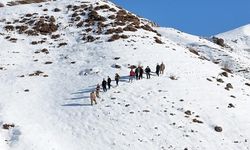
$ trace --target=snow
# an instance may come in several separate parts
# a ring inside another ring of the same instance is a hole
[[[238,32],[232,31],[227,33],[228,35],[223,36],[221,35],[217,36],[224,39],[226,44],[230,46],[230,48],[228,48],[222,47],[214,43],[209,39],[188,34],[171,28],[158,28],[158,31],[165,37],[177,43],[183,47],[192,48],[199,52],[200,56],[215,63],[219,63],[222,67],[231,69],[234,73],[242,76],[248,79],[250,79],[250,68],[249,49],[250,45],[239,45],[238,43],[230,42],[234,37],[242,35],[243,38],[246,35],[242,33],[244,32],[239,32],[243,29],[247,29],[246,26],[235,30]],[[248,40],[241,41],[245,43],[249,41],[250,40]],[[242,71],[242,70],[246,70],[247,71]]]
[[[1,3],[5,5],[12,0],[0,0],[0,4]]]
[[[232,47],[236,50],[243,55],[248,55],[248,59],[249,58],[250,48],[249,50],[250,44],[250,24],[243,26],[238,28],[231,31],[226,32],[218,35],[217,36],[222,38]]]
[[[231,37],[229,38],[232,38],[244,36],[250,36],[250,24],[243,26],[238,28],[231,31],[229,31],[218,35],[225,36],[231,34]]]
[[[0,125],[7,123],[14,123],[15,127],[8,130],[0,129],[0,150],[47,150],[118,149],[173,149],[220,150],[224,149],[231,150],[249,150],[250,133],[249,105],[250,87],[245,85],[250,80],[239,74],[229,74],[229,78],[218,75],[223,71],[221,66],[212,62],[212,58],[227,61],[228,57],[223,57],[224,53],[230,55],[230,60],[243,57],[238,52],[233,53],[203,38],[190,35],[170,28],[154,28],[162,34],[161,39],[165,44],[158,44],[154,42],[155,33],[142,30],[135,32],[125,32],[131,37],[125,41],[121,39],[113,42],[105,42],[107,37],[103,35],[100,40],[92,43],[86,43],[80,40],[80,29],[73,27],[68,27],[68,14],[64,8],[61,13],[50,11],[56,7],[63,9],[66,5],[77,3],[76,1],[63,1],[50,2],[39,9],[38,4],[22,5],[0,9],[0,20],[15,18],[24,14],[36,12],[40,14],[45,13],[41,10],[45,7],[49,9],[49,14],[54,16],[64,25],[56,32],[63,35],[61,41],[69,43],[66,47],[57,48],[58,42],[51,40],[39,45],[30,45],[31,41],[38,40],[46,36],[32,37],[15,33],[7,33],[4,29],[4,23],[0,22],[0,32],[6,35],[0,35],[0,41],[2,49],[0,53],[0,67],[2,67],[0,79]],[[129,68],[127,64],[149,66],[154,72],[156,63],[166,63],[166,73],[157,78],[154,74],[150,80],[145,79],[128,83]],[[89,94],[102,79],[108,76],[114,78],[114,73],[119,73],[122,79],[118,87],[112,82],[112,89],[105,93],[101,93],[101,98],[97,100],[98,105],[90,106]],[[189,52],[188,47],[197,48],[202,55],[208,57],[211,61],[204,60]],[[12,43],[3,38],[10,34],[18,39],[16,43]],[[48,46],[50,54],[43,53],[34,54],[34,52]],[[42,70],[44,74],[37,76],[28,76],[36,70]],[[220,134],[213,130],[216,125],[222,126],[223,130]],[[234,66],[249,65],[249,59],[242,59],[246,64],[240,64],[233,62]],[[227,82],[234,86],[229,91],[225,89]],[[183,112],[189,110],[193,113],[189,117]],[[114,63],[123,67],[119,69],[113,68]],[[217,82],[215,78],[222,78],[224,83]],[[202,124],[193,122],[195,118],[203,122]],[[236,108],[227,108],[231,102]],[[45,65],[45,61],[51,61],[53,64]],[[178,80],[171,80],[170,76],[175,76]],[[102,15],[108,16],[110,12],[103,12]],[[114,61],[113,57],[121,57]],[[115,7],[111,2],[106,3]],[[95,4],[96,0],[89,3]],[[100,4],[106,4],[103,0]],[[42,77],[45,73],[48,77]],[[29,92],[24,91],[29,88]]]

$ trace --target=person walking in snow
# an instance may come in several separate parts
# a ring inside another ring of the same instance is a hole
[[[90,94],[91,105],[93,105],[93,103],[97,104],[95,92],[93,90]]]
[[[115,76],[116,85],[118,86],[120,78],[121,77],[117,74],[119,73],[116,73]]]
[[[107,83],[108,85],[108,89],[110,89],[111,85],[111,79],[108,75]]]
[[[107,90],[107,86],[106,88],[107,84],[107,81],[104,79],[103,78],[102,85],[103,91],[106,92]]]
[[[159,76],[160,68],[160,66],[157,62],[156,68],[156,72],[157,76]]]
[[[137,80],[139,79],[139,69],[138,66],[135,70],[136,81]]]
[[[149,66],[147,66],[145,70],[147,78],[148,79],[150,79],[151,68],[150,70]]]
[[[96,97],[99,98],[100,98],[100,93],[99,95],[100,91],[100,86],[101,85],[97,84],[96,91]]]
[[[143,75],[144,71],[142,66],[137,67],[139,68],[139,80],[143,78]]]
[[[165,66],[166,65],[162,62],[160,66],[160,74],[164,74]]]
[[[129,82],[133,83],[132,82],[135,76],[135,71],[134,73],[133,69],[131,69],[129,77]]]

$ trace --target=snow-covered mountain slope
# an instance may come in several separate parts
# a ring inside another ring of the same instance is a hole
[[[12,0],[1,0],[0,3],[4,5],[4,6],[9,2]]]
[[[249,56],[250,48],[250,24],[243,26],[234,30],[217,35],[219,37],[223,38],[226,42],[226,43],[232,47],[236,50],[241,51],[247,51]]]
[[[166,149],[175,150],[179,149],[214,150],[226,149],[231,150],[248,150],[250,146],[249,142],[250,136],[250,121],[248,116],[250,101],[250,80],[236,74],[226,73],[221,66],[204,58],[211,49],[211,58],[218,54],[217,58],[224,60],[223,54],[229,52],[205,39],[183,33],[179,33],[175,30],[155,27],[153,23],[145,19],[139,18],[109,2],[103,1],[70,1],[62,0],[37,4],[22,5],[0,8],[0,42],[1,46],[0,57],[0,125],[4,128],[0,128],[0,149],[21,150],[45,150],[120,149]],[[166,63],[166,73],[159,77],[153,76],[150,80],[145,79],[128,83],[129,66],[141,64],[145,67],[150,66],[154,71],[156,63]],[[112,82],[112,89],[105,93],[101,92],[101,98],[97,100],[98,105],[90,106],[89,94],[102,79],[108,76],[114,78],[114,73],[119,73],[122,79],[118,87]],[[198,45],[202,44],[204,57],[198,56],[189,50]],[[214,129],[216,125],[222,127],[222,132],[216,132]]]
[[[217,35],[217,37],[224,39],[225,43],[227,43],[232,48],[234,52],[239,54],[239,55],[243,56],[247,59],[249,60],[250,58],[250,24],[249,24],[247,25],[246,25],[231,31]],[[250,71],[249,66],[248,69],[244,72],[248,72],[249,73]]]
[[[232,37],[232,39],[237,36],[244,35],[243,32],[227,32],[232,34],[228,35],[222,36],[219,35],[218,37],[222,38],[229,47],[223,47],[214,43],[211,39],[196,36],[192,35],[170,28],[158,28],[158,32],[160,32],[164,37],[168,38],[173,41],[184,47],[186,47],[192,51],[196,51],[200,57],[201,59],[205,59],[213,62],[216,64],[220,64],[221,67],[230,69],[233,72],[246,78],[250,79],[250,57],[249,53],[246,49],[247,45],[244,46],[235,44],[236,43],[230,42],[230,40],[227,40]],[[247,40],[244,42],[247,43]]]

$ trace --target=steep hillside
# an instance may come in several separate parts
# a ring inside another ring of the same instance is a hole
[[[240,27],[231,31],[217,35],[217,37],[224,39],[225,43],[231,47],[233,52],[237,54],[239,56],[241,56],[241,58],[237,61],[242,64],[246,64],[246,66],[236,71],[242,73],[246,76],[245,77],[249,78],[250,70],[249,63],[245,63],[250,61],[250,25],[246,25],[241,27]]]
[[[246,78],[250,79],[250,64],[249,53],[246,48],[249,47],[246,43],[249,41],[245,40],[240,43],[245,43],[245,45],[239,45],[235,43],[228,39],[234,39],[234,37],[244,37],[244,35],[247,35],[240,29],[248,29],[244,27],[237,29],[235,30],[237,31],[227,32],[232,34],[223,36],[222,35],[214,36],[217,37],[222,38],[225,44],[225,46],[222,45],[222,46],[213,41],[213,39],[195,36],[174,29],[168,28],[159,28],[157,29],[159,33],[161,33],[164,37],[168,38],[174,42],[175,42],[182,46],[187,48],[192,52],[196,53],[199,57],[200,59],[204,59],[220,65],[223,68],[229,69],[230,71],[234,73],[242,76]]]
[[[246,25],[231,31],[217,35],[219,37],[223,38],[227,44],[234,48],[235,50],[242,51],[242,53],[247,52],[248,56],[249,59],[250,55],[249,57],[250,49],[250,24],[248,25]]]
[[[241,56],[230,52],[224,48],[205,39],[190,35],[171,29],[156,27],[154,23],[139,17],[123,9],[108,1],[73,1],[62,0],[35,4],[0,7],[0,42],[1,46],[0,57],[0,92],[0,150],[74,150],[91,149],[95,150],[104,149],[139,149],[200,150],[237,150],[248,150],[250,146],[249,112],[250,98],[250,81],[217,64],[228,60],[223,54],[227,54],[233,59]],[[129,68],[134,65],[150,66],[154,72],[156,63],[166,63],[166,73],[157,77],[153,71],[151,79],[145,79],[128,83]],[[90,106],[89,93],[95,89],[96,85],[109,75],[113,79],[115,73],[119,73],[122,78],[118,87],[112,80],[112,88],[105,93],[101,91],[101,98],[97,100],[98,105]]]

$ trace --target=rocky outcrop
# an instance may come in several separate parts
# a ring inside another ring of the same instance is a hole
[[[50,34],[58,30],[58,25],[56,24],[56,20],[54,16],[39,16],[35,13],[33,14],[27,14],[20,18],[24,18],[21,20],[17,20],[12,22],[4,27],[6,31],[10,32],[12,31],[16,31],[20,34],[26,34],[32,36],[38,36],[39,34],[46,35]],[[15,24],[19,23],[18,25],[17,25]],[[19,25],[20,24],[21,22],[21,25]]]

